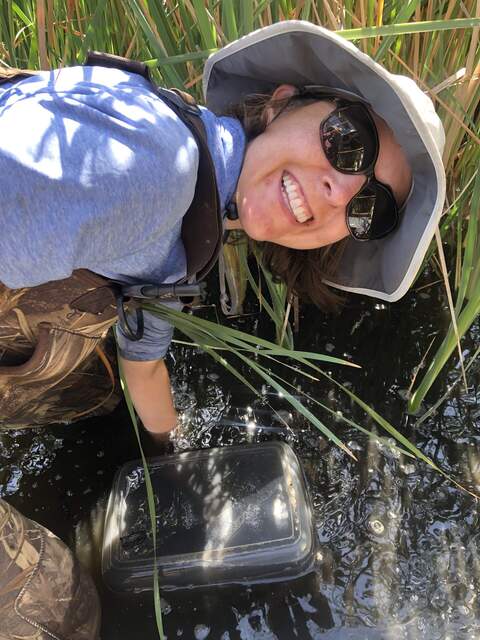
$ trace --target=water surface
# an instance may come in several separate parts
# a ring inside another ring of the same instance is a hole
[[[318,414],[349,447],[359,461],[355,462],[290,410],[284,400],[257,382],[261,397],[256,399],[206,356],[181,345],[174,348],[169,363],[178,404],[183,410],[184,420],[175,437],[176,449],[218,446],[276,438],[289,442],[303,461],[313,501],[320,547],[319,572],[292,582],[229,588],[215,588],[163,594],[164,620],[168,639],[177,638],[220,640],[361,639],[480,639],[479,574],[479,515],[477,501],[424,464],[398,453],[388,439],[369,438],[325,413]],[[297,347],[343,357],[361,365],[362,369],[332,367],[328,370],[394,424],[443,469],[472,491],[480,492],[480,367],[470,369],[468,391],[458,384],[434,414],[419,424],[405,413],[405,399],[416,369],[432,339],[448,325],[448,311],[439,289],[424,289],[391,306],[366,299],[353,301],[339,316],[327,318],[315,309],[304,310]],[[0,495],[64,539],[91,570],[101,590],[103,602],[103,640],[156,638],[150,595],[120,598],[103,589],[99,572],[99,554],[105,505],[115,470],[135,456],[135,441],[125,408],[121,405],[112,415],[71,425],[24,431],[8,431],[0,434]],[[343,393],[325,380],[314,383],[283,369],[300,398],[303,391],[370,430],[376,427]],[[454,358],[428,396],[423,413],[460,377]],[[466,357],[480,344],[480,327],[477,322],[462,344]],[[270,327],[254,316],[238,323],[239,328],[255,328],[268,338]]]

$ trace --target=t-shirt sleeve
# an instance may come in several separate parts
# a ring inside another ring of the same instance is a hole
[[[163,283],[176,281],[184,276],[185,252],[180,241],[182,220],[194,197],[198,168],[198,148],[192,133],[170,107],[153,92],[147,80],[139,75],[105,67],[72,67],[43,73],[11,85],[0,84],[0,282],[11,288],[32,287],[50,281],[68,278],[74,269],[83,268],[118,280],[123,274],[141,282]]]
[[[144,333],[142,339],[137,341],[133,341],[128,338],[123,331],[118,322],[115,326],[115,333],[119,352],[122,357],[127,360],[140,361],[148,361],[162,359],[165,357],[172,339],[174,328],[170,323],[147,311],[143,311],[144,321]],[[177,300],[163,303],[166,306],[179,311],[183,308],[183,304]],[[128,318],[130,326],[134,329],[136,328],[136,319],[135,314],[130,314]]]

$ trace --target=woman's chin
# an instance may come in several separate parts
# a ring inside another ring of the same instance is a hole
[[[253,240],[260,242],[265,242],[267,241],[274,242],[274,239],[272,238],[272,234],[267,231],[269,230],[263,229],[256,224],[255,225],[242,223],[242,227],[244,232]]]
[[[252,210],[254,209],[245,210],[239,210],[239,219],[245,233],[252,239],[261,242],[269,241],[270,242],[275,242],[278,235],[278,229],[268,214],[262,215],[261,209]]]

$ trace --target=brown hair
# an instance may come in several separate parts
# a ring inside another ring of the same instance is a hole
[[[324,283],[324,279],[330,279],[335,275],[346,244],[346,238],[336,243],[315,249],[305,250],[294,249],[268,242],[257,243],[261,251],[262,261],[275,278],[285,283],[287,287],[289,295],[296,295],[305,302],[310,302],[325,310],[332,311],[338,309],[343,299],[341,295]],[[246,97],[242,103],[233,107],[228,114],[237,118],[242,122],[248,141],[265,131],[267,124],[265,115],[267,106],[274,107],[279,112],[292,107],[289,104],[292,98],[273,99],[271,95],[265,94],[253,94]],[[312,101],[312,98],[305,98],[301,104]],[[295,99],[295,105],[300,102]]]

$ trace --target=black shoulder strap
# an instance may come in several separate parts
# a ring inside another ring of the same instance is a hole
[[[138,74],[151,81],[150,74],[148,66],[144,63],[116,55],[93,51],[88,51],[84,66],[99,66],[118,69]]]
[[[200,115],[200,111],[195,104],[185,102],[180,92],[174,89],[169,90],[158,87],[156,92],[178,115],[194,136],[199,150],[199,161],[197,178],[194,197],[190,206],[183,219],[182,228],[182,240],[185,248],[187,259],[187,278],[196,275],[197,280],[203,279],[217,261],[222,242],[223,228],[214,165],[208,146],[206,132]]]
[[[93,66],[95,65],[119,69],[138,74],[146,78],[152,85],[152,90],[166,102],[190,130],[196,141],[199,151],[199,161],[197,181],[193,200],[183,219],[182,228],[182,240],[185,248],[187,261],[187,274],[185,280],[195,279],[200,280],[206,276],[217,260],[222,241],[222,221],[214,165],[208,146],[206,132],[200,115],[200,111],[193,98],[184,92],[176,89],[165,89],[154,85],[151,80],[149,70],[146,64],[110,54],[89,51],[84,65]]]

